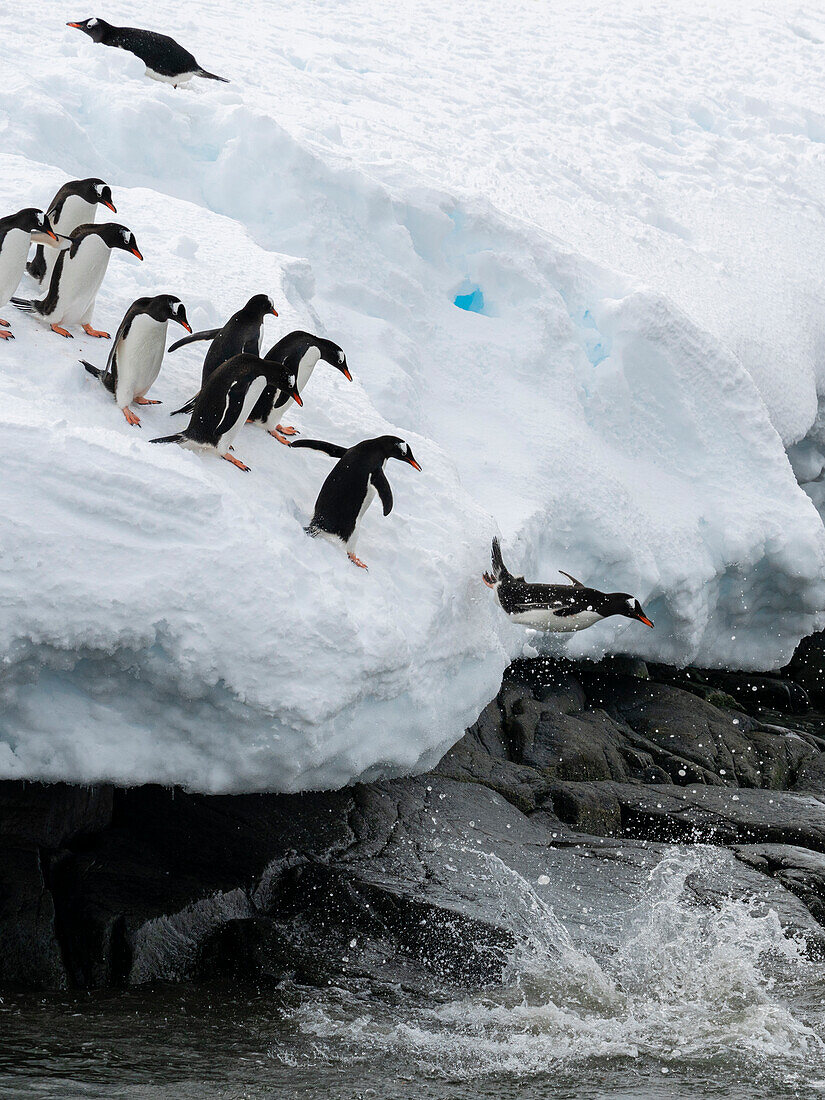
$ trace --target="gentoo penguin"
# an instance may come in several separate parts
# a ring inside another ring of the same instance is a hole
[[[348,369],[345,354],[339,346],[331,341],[297,329],[286,335],[267,352],[265,359],[282,363],[297,375],[297,388],[302,395],[318,361],[322,359],[337,369],[351,382],[352,377]],[[253,410],[250,418],[253,423],[261,423],[271,435],[284,444],[288,444],[287,436],[298,435],[296,428],[290,426],[284,427],[279,421],[294,402],[289,396],[271,387],[267,387]]]
[[[243,353],[233,357],[212,372],[197,397],[189,424],[183,432],[168,436],[152,439],[152,443],[177,443],[192,450],[213,450],[244,472],[250,468],[229,453],[234,437],[247,418],[252,408],[267,385],[273,385],[287,391],[298,404],[302,404],[294,375],[290,375],[282,365],[268,362],[255,355]]]
[[[195,76],[228,83],[227,79],[204,70],[190,53],[169,36],[142,29],[127,27],[116,27],[99,18],[90,18],[82,21],[68,22],[67,26],[81,30],[97,43],[131,52],[146,65],[146,75],[153,79],[171,84],[176,87]]]
[[[393,497],[384,469],[387,459],[394,458],[408,463],[418,470],[422,470],[407,443],[396,436],[383,436],[362,441],[349,449],[319,440],[296,440],[289,445],[293,448],[303,447],[321,451],[339,460],[323,484],[316,501],[312,520],[305,530],[313,537],[320,535],[343,543],[353,564],[361,568],[368,567],[354,554],[361,521],[377,492],[382,502],[384,515],[388,515],[393,508]]]
[[[56,248],[69,246],[69,241],[59,239],[53,230],[47,214],[35,208],[27,208],[0,219],[0,307],[10,301],[23,275],[31,241],[46,242]],[[7,340],[13,339],[8,321],[0,319],[0,339]]]
[[[655,625],[645,614],[639,601],[627,593],[620,592],[606,593],[587,587],[567,573],[561,572],[571,581],[571,585],[526,583],[524,576],[514,577],[504,565],[498,538],[492,538],[492,573],[483,573],[483,580],[494,592],[501,607],[513,622],[546,632],[573,632],[586,628],[607,617],[617,615],[637,620],[651,628]]]
[[[105,206],[114,213],[117,212],[112,200],[111,188],[103,181],[95,178],[67,182],[57,192],[47,210],[50,221],[56,233],[68,237],[78,226],[95,222],[98,204]],[[46,253],[39,245],[32,260],[27,265],[27,270],[38,282],[47,284],[58,253]]]
[[[91,319],[97,294],[106,272],[112,249],[121,249],[143,259],[134,236],[128,228],[115,223],[89,224],[78,227],[71,235],[69,250],[61,251],[54,267],[45,299],[38,301],[12,297],[12,302],[18,309],[33,313],[48,323],[53,331],[66,338],[73,336],[62,325],[80,323],[87,334],[94,337],[110,338],[109,333],[93,329]]]
[[[172,344],[168,351],[173,352],[179,348],[194,342],[208,340],[212,341],[203,363],[201,384],[202,388],[212,372],[233,356],[243,353],[259,356],[261,331],[264,317],[268,315],[278,316],[271,299],[266,294],[256,294],[220,328],[199,331]],[[191,412],[195,406],[197,394],[182,407],[173,411],[171,415]]]
[[[138,298],[127,310],[115,336],[104,371],[81,359],[87,371],[101,381],[105,388],[111,392],[128,423],[140,427],[140,418],[128,407],[133,402],[139,405],[161,404],[160,400],[148,400],[145,395],[158,377],[165,350],[168,322],[173,319],[191,333],[183,303],[174,295],[163,294],[153,297]]]

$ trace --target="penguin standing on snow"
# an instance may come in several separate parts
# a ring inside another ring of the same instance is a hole
[[[302,395],[318,361],[323,360],[337,369],[351,382],[352,377],[348,369],[345,353],[336,343],[297,329],[283,337],[266,353],[266,360],[284,363],[297,377],[297,388]],[[287,436],[298,435],[296,428],[289,426],[285,427],[279,422],[283,415],[293,404],[292,398],[287,394],[267,386],[254,408],[250,418],[253,423],[261,423],[272,436],[284,444],[288,444]]]
[[[203,363],[201,384],[202,388],[213,372],[225,362],[236,355],[243,353],[259,356],[261,332],[264,318],[268,315],[279,316],[271,299],[266,294],[256,294],[220,328],[199,331],[172,344],[168,351],[173,352],[181,347],[197,341],[212,340],[211,344]],[[190,413],[194,408],[199,395],[195,395],[182,407],[173,411],[171,415]]]
[[[0,307],[10,301],[23,275],[31,242],[46,242],[56,249],[69,246],[69,242],[60,240],[53,230],[47,214],[35,208],[25,208],[12,215],[0,219]],[[0,339],[7,340],[13,339],[8,321],[0,319]]]
[[[144,397],[158,377],[165,350],[168,322],[173,319],[191,333],[183,302],[169,294],[138,298],[127,310],[115,336],[104,371],[84,360],[80,360],[89,373],[98,378],[106,389],[113,395],[129,425],[140,426],[140,419],[129,407],[133,402],[139,405],[154,405],[162,402]]]
[[[96,178],[68,181],[56,193],[47,210],[52,227],[57,234],[68,237],[81,225],[95,222],[98,205],[103,205],[113,212],[117,212],[112,200],[111,188],[103,181]],[[42,246],[38,245],[33,258],[27,265],[27,272],[40,283],[48,283],[57,256],[56,252],[47,254]]]
[[[239,354],[230,359],[211,374],[197,396],[189,425],[184,431],[173,435],[152,439],[152,443],[177,443],[192,450],[212,450],[244,472],[250,468],[229,453],[233,440],[239,429],[246,421],[252,408],[267,385],[272,385],[289,393],[298,404],[302,403],[296,384],[296,375],[290,375],[282,365],[272,363],[250,354]]]
[[[625,592],[604,593],[587,587],[567,573],[561,572],[571,581],[571,585],[527,583],[524,577],[513,576],[504,565],[498,538],[492,538],[492,573],[483,573],[483,580],[495,593],[500,606],[513,622],[547,632],[574,632],[588,627],[605,618],[616,615],[634,619],[652,628],[654,624],[645,614],[639,601]]]
[[[396,436],[384,436],[360,442],[349,449],[319,440],[297,440],[291,443],[292,448],[303,447],[321,451],[339,460],[323,484],[316,501],[313,517],[305,531],[312,537],[320,535],[343,543],[351,562],[364,570],[368,567],[354,554],[361,521],[376,494],[380,496],[385,517],[393,508],[392,492],[383,468],[390,457],[411,464],[417,470],[422,470],[407,443]]]
[[[143,259],[134,236],[126,227],[115,223],[81,225],[70,237],[71,244],[68,250],[60,252],[52,273],[46,298],[40,301],[17,298],[10,299],[17,308],[34,314],[49,324],[53,332],[67,338],[73,337],[62,325],[80,323],[89,336],[110,339],[109,333],[94,329],[91,322],[97,294],[106,272],[112,250],[121,249]]]
[[[68,22],[67,26],[80,30],[97,43],[116,48],[120,48],[137,56],[146,65],[146,75],[153,79],[171,84],[176,87],[196,76],[206,79],[229,83],[227,79],[204,70],[190,53],[169,36],[142,29],[127,27],[116,27],[99,18],[90,18],[82,21]]]

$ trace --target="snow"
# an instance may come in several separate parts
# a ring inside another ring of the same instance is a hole
[[[387,464],[396,504],[390,517],[370,509],[358,545],[370,573],[351,568],[340,549],[303,533],[331,460],[313,451],[289,452],[256,427],[239,432],[235,454],[253,470],[146,441],[183,425],[167,415],[197,387],[203,344],[168,355],[136,430],[76,360],[104,364],[109,345],[83,336],[66,342],[6,306],[17,340],[0,347],[2,450],[0,605],[0,777],[175,783],[210,791],[335,787],[358,778],[406,773],[432,764],[496,692],[504,666],[529,640],[505,619],[481,581],[493,533],[500,533],[506,563],[533,579],[559,580],[557,569],[640,598],[657,629],[614,618],[563,642],[528,638],[582,656],[617,651],[663,661],[764,668],[783,664],[800,637],[824,623],[825,556],[820,475],[825,467],[825,303],[820,271],[825,242],[824,66],[825,18],[797,5],[609,2],[579,6],[481,3],[473,13],[424,0],[393,7],[370,0],[194,1],[186,7],[156,0],[149,20],[135,4],[111,2],[106,18],[169,32],[231,85],[197,81],[179,90],[147,80],[136,58],[95,45],[63,22],[81,15],[25,0],[0,16],[6,71],[0,94],[0,210],[45,203],[66,177],[102,176],[146,260],[113,254],[92,323],[113,332],[134,297],[166,291],[180,296],[194,328],[216,327],[256,292],[270,293],[281,316],[266,320],[264,348],[295,327],[322,333],[344,347],[355,382],[320,363],[293,420],[304,434],[345,443],[388,432],[407,438],[424,471]]]

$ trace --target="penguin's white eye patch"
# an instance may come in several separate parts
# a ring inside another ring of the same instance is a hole
[[[124,242],[129,243],[130,239],[130,235],[128,231],[127,230],[123,230],[121,235]]]
[[[635,601],[635,600],[631,598],[627,600],[627,604],[628,606],[631,610],[635,610],[637,601]]]
[[[408,452],[408,445],[404,442],[400,442],[398,449],[402,455],[406,455]]]
[[[87,21],[87,26],[89,27],[93,27],[97,25],[98,21],[96,18],[92,18]]]
[[[343,363],[345,358],[344,352],[339,350],[338,355],[338,359],[339,363]]]
[[[294,388],[295,384],[296,384],[296,380],[295,376],[290,376],[288,380],[288,382],[289,386]]]
[[[104,188],[102,184],[95,185],[95,190],[98,196],[102,198]]]

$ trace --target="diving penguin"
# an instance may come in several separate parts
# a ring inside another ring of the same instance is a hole
[[[12,302],[18,309],[32,313],[49,324],[52,330],[63,337],[72,338],[64,325],[80,323],[88,336],[110,338],[109,333],[94,329],[91,320],[97,294],[105,275],[112,250],[121,249],[143,259],[134,236],[126,227],[115,223],[105,223],[100,225],[89,224],[78,227],[71,235],[69,249],[60,253],[52,273],[46,297],[40,301],[13,297]]]
[[[111,189],[104,181],[96,178],[69,181],[57,191],[47,210],[52,227],[57,234],[68,237],[82,224],[89,224],[95,221],[98,205],[103,205],[113,212],[117,212],[113,203]],[[27,265],[27,272],[40,283],[47,285],[57,256],[56,252],[47,254],[39,244],[33,258]]]
[[[259,356],[261,332],[264,318],[268,315],[278,316],[271,299],[266,294],[256,294],[220,328],[199,331],[172,344],[168,351],[173,352],[179,348],[197,341],[211,340],[211,345],[203,362],[201,386],[205,385],[212,372],[233,356],[243,353]],[[198,394],[181,407],[173,411],[171,415],[191,412],[195,406]]]
[[[69,246],[69,242],[58,238],[53,229],[47,214],[35,208],[26,208],[0,219],[0,307],[10,301],[23,275],[31,241],[47,243],[56,249]],[[8,321],[0,319],[0,339],[7,340],[13,339]]]
[[[271,385],[284,390],[300,405],[302,402],[297,388],[295,375],[290,375],[283,365],[266,361],[255,355],[243,353],[233,357],[212,372],[197,396],[189,424],[184,431],[173,435],[152,439],[152,443],[177,443],[189,449],[213,451],[243,471],[250,468],[229,453],[233,440],[239,429],[246,421],[251,410],[266,386]]]
[[[483,580],[494,592],[501,607],[513,622],[547,632],[574,632],[591,626],[605,618],[616,615],[634,619],[652,628],[654,624],[645,614],[639,601],[627,593],[620,592],[606,593],[587,587],[567,573],[561,572],[571,581],[571,585],[528,583],[523,576],[513,576],[503,563],[499,541],[496,536],[492,542],[492,573],[483,573]]]
[[[206,79],[228,83],[227,79],[216,75],[203,69],[191,53],[169,36],[155,32],[137,28],[114,26],[99,18],[90,18],[80,21],[68,22],[67,26],[80,30],[91,38],[94,42],[115,48],[120,48],[137,56],[146,65],[146,75],[153,79],[171,84],[176,87],[196,76]]]
[[[318,362],[323,360],[339,370],[349,381],[353,380],[347,365],[345,353],[336,343],[303,331],[297,330],[282,337],[266,354],[266,360],[282,362],[296,374],[298,391],[304,396],[306,386]],[[254,423],[261,423],[271,435],[282,443],[288,444],[287,436],[298,435],[296,428],[290,426],[284,427],[279,421],[294,402],[289,395],[268,386],[254,407],[250,419]]]
[[[191,333],[183,303],[173,295],[161,294],[157,296],[138,298],[127,310],[115,336],[104,371],[84,360],[80,360],[89,373],[98,378],[106,389],[113,395],[129,425],[140,426],[140,419],[129,407],[133,402],[139,405],[161,404],[156,400],[148,400],[145,395],[158,377],[165,350],[168,322],[173,319]]]
[[[319,535],[343,543],[351,562],[364,570],[368,567],[354,554],[361,521],[376,494],[380,496],[385,517],[393,508],[392,492],[384,470],[387,459],[394,458],[412,465],[417,470],[422,470],[407,443],[398,437],[388,435],[362,441],[349,449],[319,440],[296,440],[289,445],[293,448],[308,448],[321,451],[339,460],[323,484],[316,501],[312,520],[305,530],[312,537]]]

